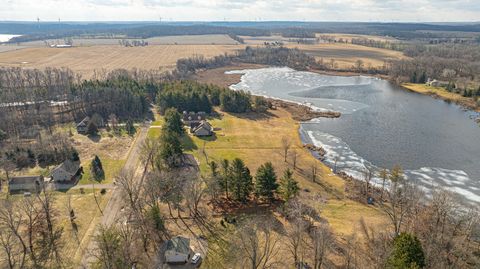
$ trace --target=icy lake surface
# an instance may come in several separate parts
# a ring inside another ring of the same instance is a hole
[[[287,68],[271,68],[232,71],[228,73],[244,73],[240,83],[231,86],[232,89],[249,91],[254,94],[267,96],[305,104],[319,110],[333,110],[341,112],[342,116],[337,119],[318,118],[302,124],[300,131],[304,141],[324,147],[327,151],[325,162],[332,167],[337,159],[337,170],[343,171],[361,180],[368,169],[376,171],[382,168],[390,168],[397,164],[402,166],[408,179],[416,182],[428,191],[437,185],[459,194],[469,202],[480,203],[480,128],[473,119],[479,114],[465,111],[459,106],[426,96],[406,91],[398,88],[387,81],[363,76],[347,77],[321,75],[313,73],[297,71]]]

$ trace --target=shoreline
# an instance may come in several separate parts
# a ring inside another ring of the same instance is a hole
[[[457,105],[462,107],[463,109],[471,111],[480,113],[480,108],[476,105],[474,100],[460,95],[456,93],[448,93],[455,96],[450,97],[446,95],[444,88],[435,88],[427,86],[423,84],[403,83],[401,84],[397,84],[398,86],[407,91],[424,95],[429,96],[435,99],[439,99],[449,103],[453,103]],[[417,87],[424,87],[423,91]],[[480,123],[480,117],[476,121]],[[434,91],[440,91],[438,93]]]
[[[239,63],[230,66],[212,69],[203,70],[194,75],[193,79],[200,82],[211,84],[227,88],[232,85],[241,82],[241,78],[244,74],[225,74],[226,71],[249,69],[256,69],[269,67],[265,65]],[[325,118],[339,118],[342,113],[335,111],[317,111],[307,106],[290,101],[266,97],[267,100],[275,107],[279,107],[283,108],[292,115],[292,117],[295,121],[302,122],[309,121],[313,119],[322,117]]]

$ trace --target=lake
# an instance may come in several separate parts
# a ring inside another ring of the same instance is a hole
[[[342,116],[337,119],[318,118],[301,124],[300,132],[304,142],[321,146],[327,151],[325,163],[332,167],[336,161],[337,170],[344,172],[362,180],[367,169],[377,171],[383,168],[391,168],[395,165],[401,165],[408,180],[413,180],[428,192],[434,186],[441,186],[464,197],[469,202],[480,203],[480,128],[474,120],[478,113],[464,110],[460,106],[404,90],[386,81],[371,77],[359,76],[348,77],[321,75],[316,73],[296,71],[286,67],[282,68],[273,67],[261,69],[230,71],[229,73],[243,73],[241,82],[231,86],[232,89],[249,91],[253,94],[272,97],[304,104],[318,110],[333,110],[341,112]],[[373,178],[379,184],[379,178]]]

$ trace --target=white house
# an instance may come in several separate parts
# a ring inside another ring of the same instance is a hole
[[[191,255],[190,244],[190,240],[187,238],[179,236],[177,236],[167,241],[166,246],[165,257],[165,261],[168,263],[187,263],[189,260]]]
[[[200,124],[195,127],[191,129],[191,133],[198,137],[205,136],[209,136],[213,135],[213,127],[206,121],[202,121]]]

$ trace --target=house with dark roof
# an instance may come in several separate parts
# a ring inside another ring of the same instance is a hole
[[[23,176],[11,177],[9,181],[8,182],[8,189],[9,193],[27,192],[38,193],[43,189],[44,184],[44,180],[43,176],[39,175],[37,176]]]
[[[191,128],[190,132],[194,135],[198,137],[209,136],[213,135],[214,132],[212,131],[214,130],[212,126],[207,121],[203,121],[196,125],[196,126]]]
[[[51,176],[51,180],[56,183],[73,183],[77,178],[80,174],[80,162],[74,162],[70,160],[66,160],[58,166],[53,169],[50,175]]]
[[[88,130],[88,126],[90,119],[87,115],[81,122],[76,125],[77,132],[80,134],[87,134]]]
[[[189,260],[191,256],[190,241],[190,239],[184,237],[178,236],[171,239],[166,242],[165,259],[166,263],[187,263]]]

